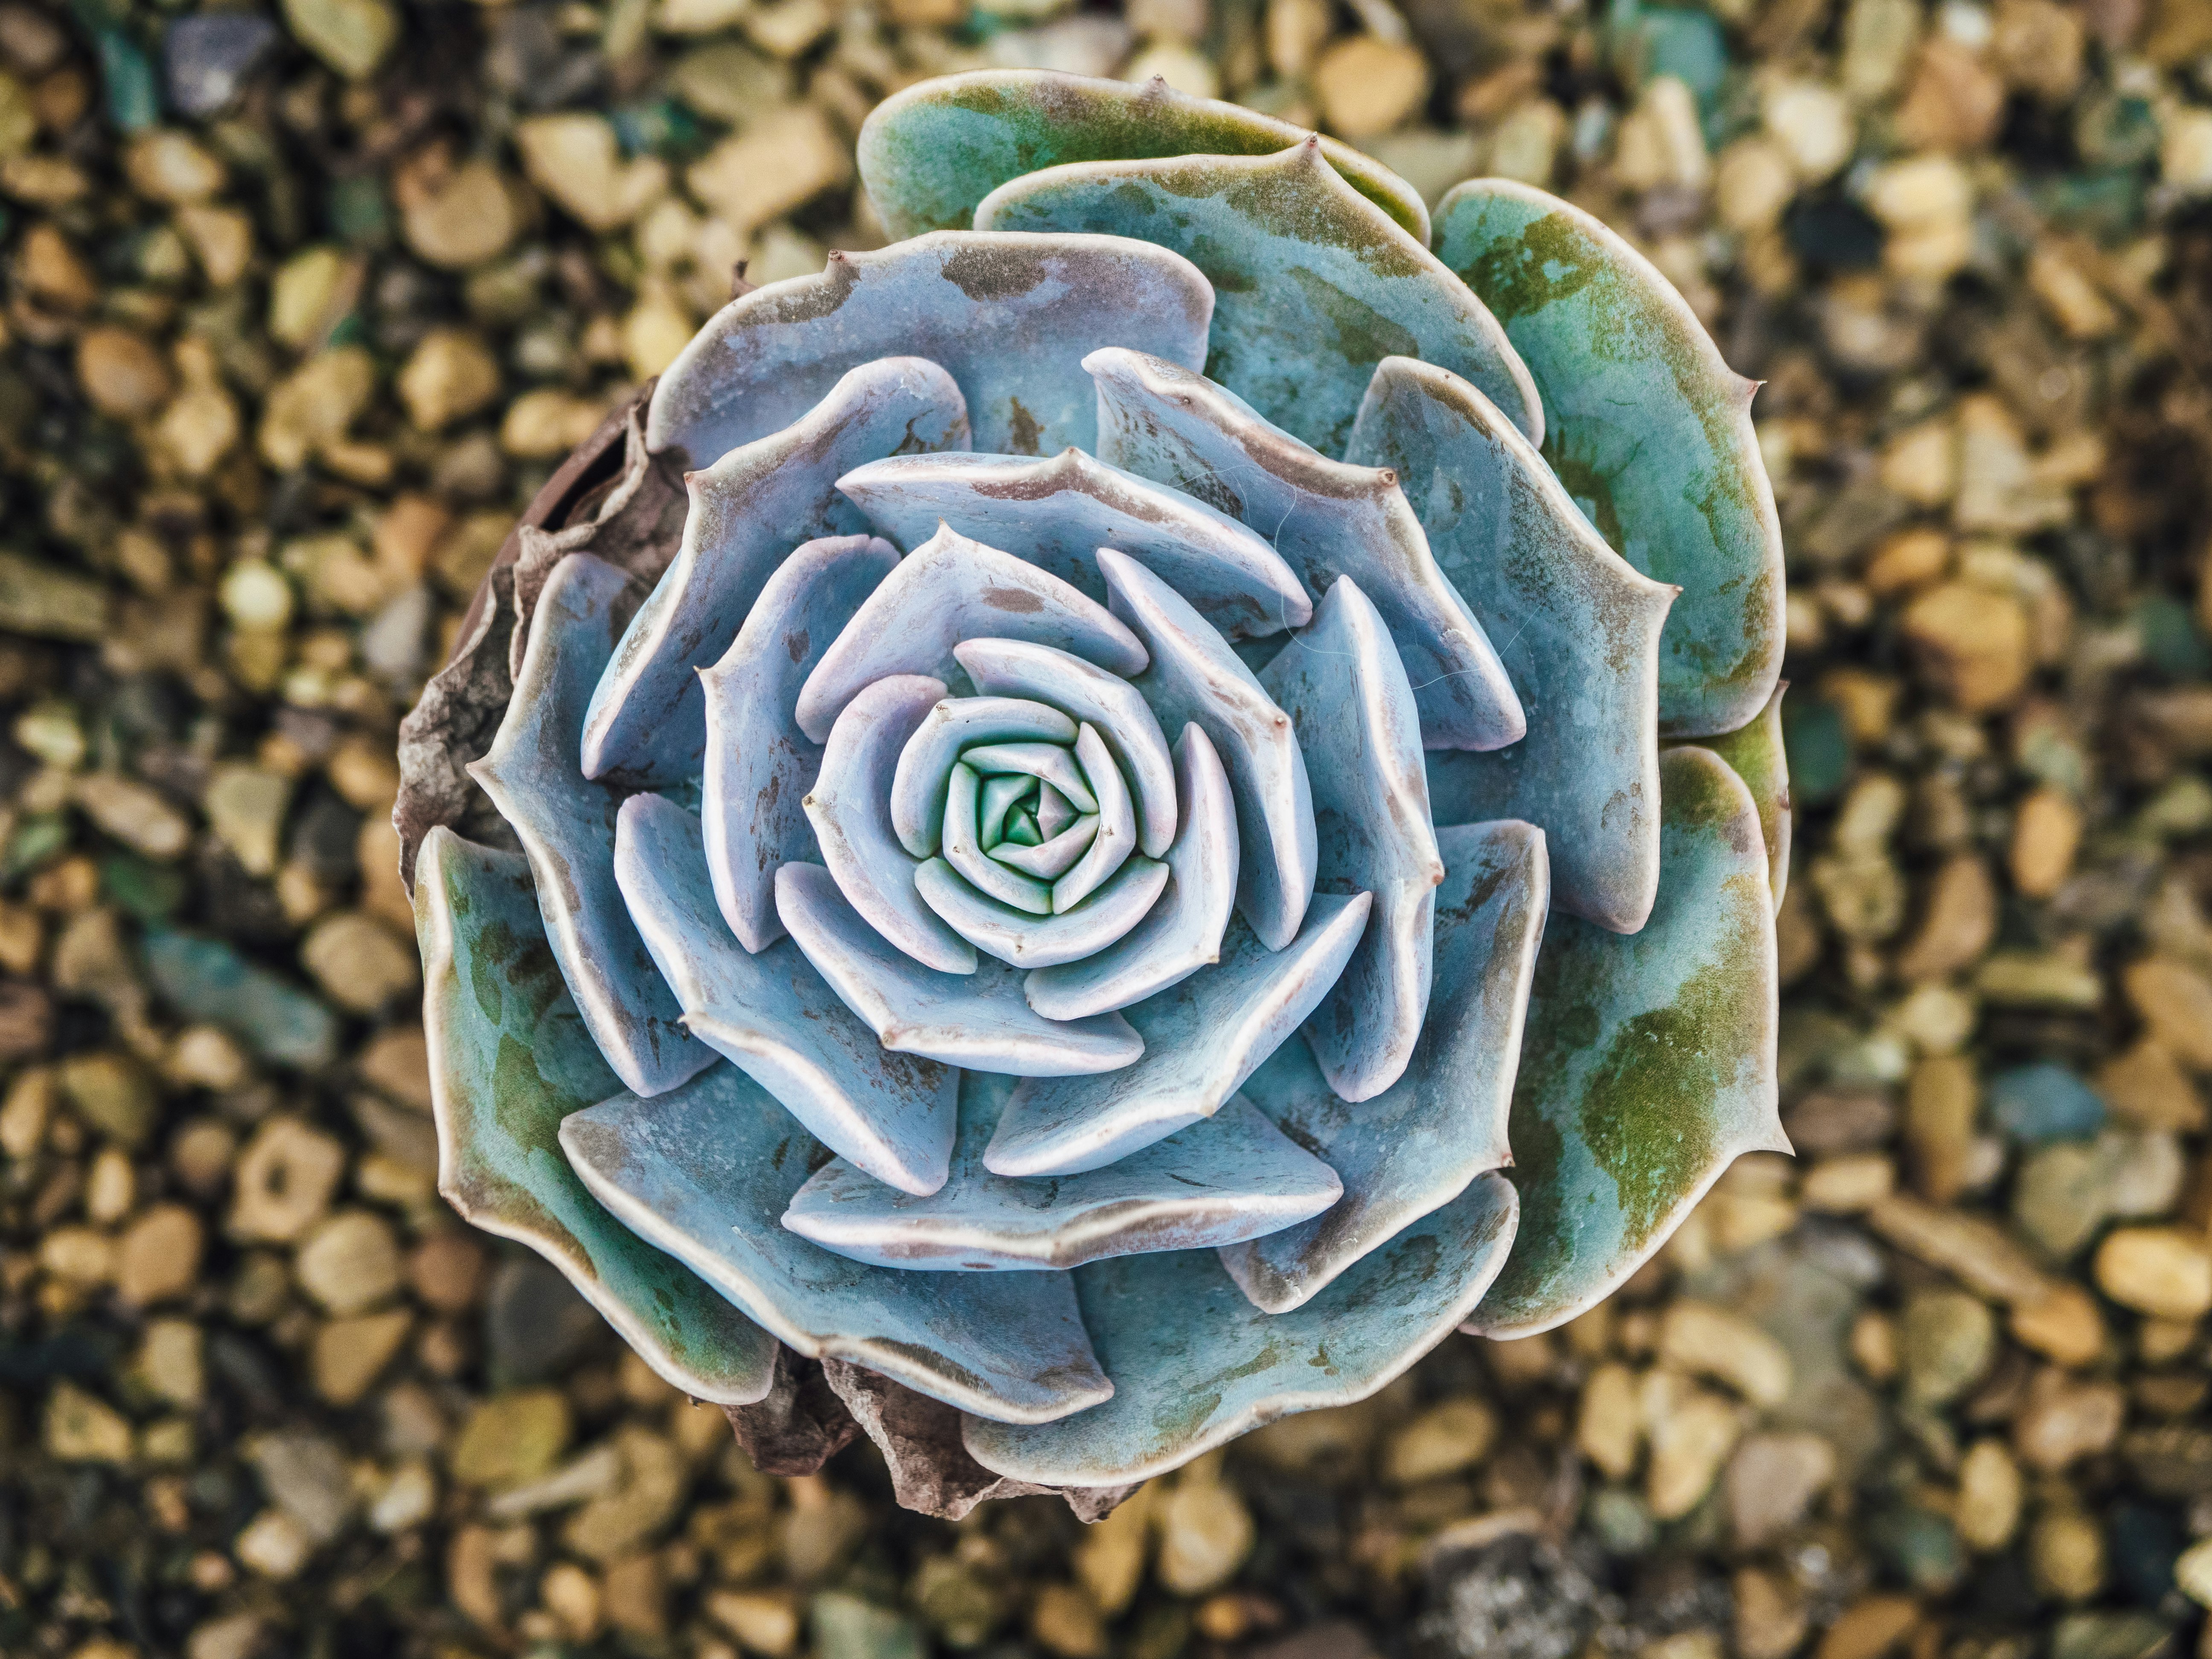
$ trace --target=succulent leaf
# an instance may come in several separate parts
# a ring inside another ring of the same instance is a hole
[[[1079,962],[1034,970],[1027,976],[1024,995],[1039,1014],[1065,1021],[1127,1006],[1171,987],[1218,960],[1237,884],[1237,823],[1230,777],[1202,728],[1188,725],[1176,750],[1179,816],[1177,835],[1165,861],[1170,876],[1165,892],[1140,921],[1117,941]]]
[[[848,703],[830,732],[820,772],[803,802],[823,861],[854,907],[883,936],[915,962],[940,972],[963,974],[975,970],[975,950],[942,922],[916,889],[917,860],[906,851],[891,825],[887,799],[901,756],[946,690],[943,682],[918,676],[895,676],[876,681]]]
[[[1642,573],[1682,588],[1663,632],[1658,678],[1661,735],[1691,738],[1735,730],[1753,720],[1771,694],[1779,673],[1784,636],[1783,556],[1778,518],[1748,410],[1755,386],[1731,371],[1685,301],[1643,255],[1583,210],[1512,180],[1480,179],[1456,186],[1438,209],[1436,250],[1495,313],[1541,390],[1548,420],[1543,453],[1572,496],[1609,543]]]
[[[775,1340],[687,1271],[617,1222],[586,1190],[562,1153],[557,1139],[562,1120],[621,1086],[587,1030],[549,951],[527,861],[520,855],[474,845],[440,825],[428,834],[418,854],[414,907],[425,969],[424,1024],[439,1147],[440,1192],[472,1225],[528,1245],[559,1269],[659,1376],[696,1398],[722,1405],[749,1405],[764,1397],[773,1384]]]
[[[991,1175],[981,1156],[1006,1100],[1011,1080],[971,1072],[963,1080],[960,1131],[946,1187],[925,1200],[896,1193],[840,1160],[825,1166],[799,1189],[784,1218],[786,1227],[841,1255],[888,1267],[949,1272],[1068,1269],[1114,1255],[1229,1245],[1304,1220],[1335,1202],[1342,1185],[1327,1164],[1302,1150],[1239,1097],[1218,1114],[1107,1168],[1044,1184]]]
[[[1213,507],[1112,467],[1077,450],[1047,459],[951,453],[897,455],[860,467],[840,480],[839,486],[884,534],[906,545],[918,544],[942,521],[963,536],[1010,549],[1099,601],[1107,596],[1093,556],[1109,545],[1148,562],[1219,631],[1231,638],[1259,636],[1306,624],[1312,604],[1297,578],[1262,537]]]
[[[1217,965],[1123,1011],[1146,1043],[1146,1056],[1127,1068],[1096,1078],[1026,1080],[1017,1085],[985,1157],[987,1168],[1009,1176],[1054,1176],[1096,1170],[1217,1112],[1258,1065],[1297,1029],[1335,982],[1366,927],[1371,900],[1364,893],[1348,897],[1316,894],[1300,933],[1280,951],[1271,951],[1246,927],[1230,927]]]
[[[1432,753],[1428,767],[1435,817],[1445,823],[1519,817],[1544,829],[1551,851],[1553,902],[1565,911],[1618,932],[1634,932],[1648,915],[1658,883],[1657,665],[1660,635],[1674,593],[1636,570],[1598,536],[1536,452],[1479,390],[1443,369],[1395,357],[1376,371],[1348,453],[1356,463],[1395,469],[1442,568],[1494,635],[1529,726],[1522,743],[1485,753]]]
[[[1144,643],[1152,665],[1134,683],[1164,726],[1195,725],[1206,733],[1225,763],[1234,793],[1238,838],[1237,908],[1264,943],[1279,949],[1297,934],[1314,887],[1316,854],[1312,798],[1305,763],[1291,722],[1224,640],[1166,582],[1117,549],[1101,547],[1097,557],[1109,589],[1109,607]]]
[[[825,739],[839,713],[862,688],[885,677],[949,672],[957,642],[980,635],[1027,641],[1081,656],[1119,675],[1142,672],[1146,659],[1140,642],[1100,605],[1036,566],[940,526],[936,535],[903,558],[833,643],[801,690],[796,714],[801,729],[817,742]]]
[[[1304,1029],[1322,1070],[1344,1099],[1363,1101],[1389,1087],[1402,1073],[1429,1012],[1436,887],[1445,873],[1431,824],[1419,726],[1410,688],[1379,614],[1348,576],[1324,594],[1315,623],[1262,671],[1261,684],[1292,722],[1313,777],[1318,883],[1327,892],[1368,891],[1375,899],[1365,937]]]
[[[999,743],[1041,742],[1060,745],[1073,744],[1077,722],[1058,709],[1029,699],[988,696],[947,699],[934,705],[899,752],[889,798],[892,827],[902,845],[917,860],[933,856],[939,849],[951,766],[965,749]]]
[[[795,709],[800,687],[828,645],[896,563],[896,552],[880,538],[854,537],[817,540],[797,548],[769,579],[729,650],[714,666],[701,670],[707,737],[702,781],[702,816],[708,860],[720,913],[745,948],[757,952],[783,935],[773,884],[780,865],[815,853],[815,837],[804,813],[803,797],[820,769],[823,751],[795,725]]]
[[[696,818],[661,797],[641,793],[624,804],[613,862],[623,895],[664,979],[681,1001],[686,1026],[773,1095],[808,1132],[874,1176],[903,1190],[927,1194],[943,1184],[955,1127],[957,1072],[925,1058],[880,1054],[870,1032],[786,939],[758,953],[747,952],[720,928]]]
[[[1147,857],[1132,856],[1079,908],[1049,915],[1033,915],[981,895],[942,858],[927,860],[915,871],[915,886],[923,901],[961,938],[983,953],[1020,969],[1049,968],[1091,956],[1127,935],[1150,910],[1168,882],[1168,866]]]
[[[1110,1013],[1067,1022],[1036,1014],[1024,998],[1019,975],[987,960],[971,975],[950,975],[926,968],[892,947],[854,910],[827,872],[817,866],[790,863],[777,872],[778,905],[794,942],[841,1000],[869,1025],[886,1050],[1011,1076],[1056,1076],[1117,1069],[1141,1054],[1143,1042],[1124,1019]]]
[[[1776,940],[1763,836],[1750,790],[1717,755],[1686,745],[1662,755],[1662,863],[1658,899],[1643,931],[1624,937],[1570,917],[1553,921],[1536,968],[1509,1128],[1516,1163],[1509,1176],[1522,1195],[1521,1237],[1505,1271],[1475,1314],[1470,1328],[1496,1338],[1535,1334],[1572,1318],[1611,1292],[1653,1253],[1731,1161],[1747,1151],[1790,1149],[1777,1117]]]
[[[911,355],[943,365],[963,392],[975,448],[992,453],[1050,455],[1071,445],[1094,450],[1095,404],[1079,366],[1085,353],[1103,344],[1129,344],[1194,368],[1203,362],[1212,292],[1198,270],[1171,251],[1127,240],[1087,236],[1007,236],[947,229],[869,252],[833,254],[824,273],[769,284],[736,299],[710,319],[660,377],[652,396],[646,439],[653,453],[679,453],[696,467],[793,423],[854,367],[890,356]]]
[[[1778,915],[1785,892],[1789,869],[1793,816],[1781,717],[1781,702],[1789,684],[1782,681],[1762,711],[1744,728],[1703,739],[1699,745],[1719,756],[1747,783],[1757,805],[1768,858],[1774,905]]]
[[[795,424],[740,447],[685,479],[691,502],[678,556],[630,622],[592,698],[581,751],[586,775],[655,787],[696,775],[706,741],[704,700],[696,673],[724,654],[792,548],[814,538],[866,532],[866,520],[835,488],[840,474],[908,444],[965,447],[967,416],[958,389],[938,366],[914,357],[863,365],[843,377],[823,399]]]
[[[1311,1221],[1223,1251],[1224,1265],[1256,1308],[1278,1315],[1304,1304],[1410,1224],[1458,1197],[1474,1180],[1510,1162],[1506,1121],[1548,897],[1546,836],[1533,825],[1512,820],[1448,827],[1437,834],[1447,874],[1437,894],[1436,964],[1431,1018],[1403,1077],[1383,1093],[1354,1108],[1331,1089],[1305,1045],[1287,1042],[1246,1081],[1244,1096],[1300,1144],[1324,1159],[1344,1179],[1345,1200]]]
[[[1085,1331],[1069,1279],[1054,1273],[919,1275],[867,1266],[823,1250],[781,1226],[781,1217],[811,1172],[812,1150],[769,1097],[732,1066],[718,1066],[681,1090],[650,1102],[621,1095],[564,1121],[560,1142],[578,1174],[600,1202],[647,1243],[677,1258],[782,1341],[805,1355],[849,1360],[973,1414],[1010,1421],[1040,1422],[1096,1406],[1113,1394]]]
[[[993,695],[1024,697],[1048,702],[1096,728],[1109,753],[1134,790],[1139,848],[1148,858],[1162,857],[1172,842],[1176,825],[1175,775],[1168,745],[1159,721],[1142,696],[1123,677],[1055,648],[1008,638],[968,639],[954,648],[954,655],[979,690]]]
[[[894,238],[968,226],[978,204],[998,185],[1037,168],[1070,162],[1187,155],[1261,155],[1297,143],[1307,136],[1303,129],[1238,106],[1178,93],[1157,78],[1145,86],[1029,70],[1001,70],[945,76],[897,92],[880,104],[864,124],[859,141],[859,172],[874,204]],[[1323,153],[1351,184],[1425,246],[1429,234],[1429,214],[1418,190],[1367,157],[1333,139],[1323,138]]]
[[[1323,158],[1317,137],[1270,155],[1079,162],[1029,173],[999,187],[975,210],[978,231],[1109,234],[1170,247],[1195,263],[1215,289],[1206,373],[1279,426],[1327,454],[1340,454],[1374,366],[1390,355],[1413,356],[1451,368],[1482,388],[1535,441],[1541,441],[1545,416],[1534,380],[1485,307],[1425,246],[1346,182]]]
[[[582,775],[577,759],[587,702],[611,654],[617,629],[617,604],[629,584],[623,572],[589,554],[574,553],[558,563],[540,596],[514,693],[489,750],[468,769],[514,831],[531,862],[547,939],[587,1029],[626,1087],[646,1097],[662,1093],[714,1062],[714,1052],[684,1029],[677,1000],[653,968],[653,959],[622,901],[612,868],[620,793]]]
[[[962,1429],[968,1452],[992,1471],[1042,1483],[1081,1486],[1115,1485],[1166,1473],[1266,1422],[1297,1412],[1355,1403],[1389,1383],[1449,1334],[1490,1285],[1513,1242],[1516,1209],[1515,1190],[1498,1175],[1480,1176],[1462,1195],[1359,1261],[1320,1296],[1289,1314],[1263,1315],[1245,1298],[1212,1252],[1182,1251],[1096,1262],[1074,1274],[1085,1325],[1116,1392],[1104,1405],[1038,1428],[968,1419]]]
[[[1182,490],[1243,521],[1270,540],[1312,593],[1323,592],[1341,574],[1353,577],[1382,614],[1415,690],[1425,747],[1492,749],[1518,741],[1527,728],[1518,702],[1484,629],[1439,568],[1393,474],[1332,461],[1260,416],[1232,392],[1178,365],[1115,348],[1094,353],[1084,362],[1097,382],[1101,458],[1118,466]]]

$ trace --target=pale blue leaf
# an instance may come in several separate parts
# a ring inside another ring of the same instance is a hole
[[[1097,1364],[1066,1274],[925,1275],[870,1267],[823,1250],[781,1226],[781,1216],[815,1166],[815,1149],[758,1087],[732,1066],[720,1066],[673,1094],[649,1103],[623,1096],[568,1118],[560,1141],[591,1192],[637,1235],[678,1258],[781,1340],[805,1355],[848,1360],[973,1414],[1035,1423],[1094,1407],[1113,1392]]]
[[[942,859],[927,860],[915,872],[915,886],[923,902],[957,934],[981,951],[1021,969],[1050,967],[1086,957],[1126,935],[1152,908],[1169,879],[1166,865],[1139,855],[1124,861],[1114,877],[1077,908],[1044,917],[1018,910],[981,895]]]
[[[1109,589],[1109,607],[1144,643],[1152,665],[1135,684],[1164,725],[1198,725],[1217,747],[1232,785],[1239,841],[1237,907],[1265,944],[1279,949],[1297,934],[1314,887],[1316,853],[1312,800],[1305,762],[1291,721],[1220,636],[1160,577],[1115,549],[1101,548],[1097,557]]]
[[[1425,747],[1492,749],[1520,740],[1526,724],[1509,680],[1480,625],[1442,571],[1393,473],[1331,460],[1262,418],[1233,393],[1188,369],[1135,351],[1109,348],[1085,359],[1098,386],[1101,459],[1198,497],[1251,526],[1273,543],[1311,593],[1323,592],[1340,574],[1353,576],[1384,617],[1414,689]]]
[[[663,977],[677,994],[687,1028],[751,1076],[813,1136],[882,1180],[916,1194],[934,1191],[944,1181],[956,1123],[957,1072],[928,1059],[887,1053],[787,939],[757,953],[745,951],[720,925],[696,817],[661,797],[641,793],[623,805],[613,867],[621,891]]]
[[[1429,1012],[1436,891],[1444,871],[1431,824],[1418,719],[1410,689],[1382,618],[1353,580],[1345,576],[1324,593],[1315,619],[1261,672],[1261,685],[1292,721],[1313,781],[1318,891],[1369,892],[1374,902],[1365,936],[1304,1030],[1330,1085],[1347,1101],[1364,1101],[1399,1080]]]
[[[1139,673],[1146,665],[1145,650],[1134,636],[1103,607],[1043,569],[942,526],[928,541],[905,556],[830,646],[801,690],[796,712],[800,728],[817,742],[825,739],[841,709],[869,684],[890,675],[947,674],[958,642],[981,637],[1020,641],[1073,653],[1118,675]]]
[[[677,1001],[658,973],[617,886],[612,864],[621,792],[583,776],[579,758],[583,723],[591,693],[611,656],[617,633],[617,603],[629,584],[621,570],[588,554],[569,554],[556,565],[538,599],[520,672],[492,747],[467,769],[514,830],[532,863],[546,938],[588,1030],[626,1087],[647,1097],[663,1092],[714,1061],[714,1051],[684,1030]]]
[[[890,820],[889,798],[901,755],[945,692],[943,682],[918,676],[895,676],[870,684],[847,706],[830,735],[820,773],[803,802],[824,863],[854,908],[895,946],[923,965],[953,975],[975,971],[975,951],[939,921],[916,888],[917,861],[897,839]]]
[[[970,975],[945,974],[922,966],[891,946],[854,911],[826,871],[816,866],[793,862],[777,872],[778,906],[793,939],[828,985],[891,1052],[918,1054],[951,1065],[1012,1075],[1057,1076],[1115,1069],[1138,1059],[1143,1042],[1124,1019],[1109,1013],[1074,1020],[1053,1019],[1034,1012],[1024,996],[1020,975],[989,960]]]
[[[1351,459],[1395,470],[1440,565],[1492,633],[1529,722],[1522,743],[1486,753],[1432,754],[1428,768],[1434,811],[1440,823],[1519,817],[1542,827],[1551,848],[1554,902],[1563,910],[1618,932],[1635,932],[1648,916],[1658,880],[1657,698],[1659,642],[1673,590],[1639,574],[1596,534],[1534,449],[1476,388],[1441,369],[1396,357],[1378,368],[1352,441]]]
[[[1404,1076],[1385,1093],[1354,1107],[1330,1089],[1304,1044],[1287,1042],[1246,1081],[1244,1097],[1343,1177],[1345,1199],[1316,1219],[1223,1252],[1224,1264],[1256,1307],[1279,1314],[1305,1304],[1364,1257],[1415,1221],[1458,1197],[1474,1179],[1510,1162],[1506,1125],[1533,975],[1547,910],[1546,837],[1528,823],[1507,822],[1449,827],[1437,834],[1448,874],[1437,896],[1436,979],[1430,1019]]]
[[[1054,1019],[1073,1019],[1122,1007],[1152,996],[1218,962],[1237,884],[1238,851],[1236,813],[1228,776],[1206,732],[1194,725],[1187,726],[1176,750],[1179,811],[1178,836],[1165,860],[1170,876],[1165,890],[1143,920],[1115,943],[1079,962],[1032,971],[1026,980],[1026,997],[1036,1012]]]
[[[1437,213],[1437,251],[1496,313],[1540,388],[1549,418],[1544,454],[1567,489],[1610,543],[1640,572],[1681,587],[1662,638],[1658,693],[1662,735],[1691,737],[1732,731],[1751,722],[1773,693],[1784,645],[1783,548],[1774,500],[1749,412],[1755,386],[1730,370],[1686,301],[1650,262],[1588,212],[1528,186],[1491,178],[1459,185]]]
[[[1079,365],[1086,352],[1108,343],[1132,346],[1194,368],[1203,363],[1213,294],[1197,268],[1170,251],[1123,239],[1089,236],[1010,236],[945,229],[864,253],[832,252],[825,272],[765,285],[735,300],[709,320],[659,378],[649,406],[646,438],[653,453],[678,452],[694,468],[794,422],[850,368],[881,357],[909,354],[943,365],[963,393],[976,448],[994,453],[1050,454],[1071,446],[1095,451],[1095,402]]]
[[[1210,1250],[1132,1256],[1092,1264],[1074,1274],[1085,1324],[1115,1392],[1110,1401],[1057,1425],[1020,1428],[971,1417],[962,1427],[969,1453],[990,1470],[1044,1484],[1109,1486],[1165,1474],[1258,1426],[1294,1413],[1355,1403],[1389,1384],[1449,1334],[1492,1281],[1514,1237],[1516,1194],[1501,1177],[1491,1174],[1363,1260],[1304,1307],[1275,1316],[1253,1308]]]
[[[1545,416],[1534,380],[1483,303],[1428,248],[1354,189],[1324,161],[1319,138],[1311,137],[1268,156],[1188,155],[1169,159],[1079,162],[1026,173],[997,188],[976,210],[980,231],[1111,234],[1167,246],[1193,260],[1216,292],[1205,372],[1277,425],[1329,455],[1340,454],[1374,366],[1388,356],[1412,356],[1449,368],[1480,386],[1534,440],[1541,440]]]
[[[1067,1175],[1098,1169],[1217,1112],[1259,1064],[1296,1030],[1334,983],[1364,930],[1371,901],[1363,893],[1349,899],[1316,894],[1299,936],[1280,951],[1271,951],[1245,927],[1231,926],[1217,964],[1123,1012],[1146,1042],[1145,1056],[1132,1066],[1098,1077],[1027,1080],[1018,1085],[984,1158],[996,1174],[1021,1177]]]
[[[949,1181],[937,1194],[921,1200],[891,1190],[840,1159],[826,1166],[799,1189],[783,1224],[830,1250],[882,1267],[921,1271],[1064,1270],[1112,1256],[1232,1243],[1304,1221],[1335,1202],[1342,1186],[1328,1165],[1299,1148],[1239,1097],[1217,1115],[1098,1171],[1043,1181],[1017,1181],[990,1174],[981,1158],[1007,1097],[1006,1079],[971,1073],[963,1079],[960,1132]]]
[[[1264,537],[1212,507],[1071,449],[1048,459],[962,453],[900,455],[860,467],[838,483],[884,534],[909,547],[929,537],[940,521],[978,541],[1008,549],[1099,600],[1107,595],[1094,556],[1109,546],[1145,561],[1213,626],[1230,638],[1261,636],[1303,625],[1310,617],[1311,599]]]
[[[441,825],[429,830],[418,852],[414,903],[425,975],[424,1026],[439,1149],[439,1192],[474,1227],[527,1245],[553,1264],[659,1375],[690,1396],[722,1406],[753,1404],[765,1396],[773,1383],[775,1340],[676,1261],[636,1238],[601,1208],[573,1171],[556,1139],[562,1120],[621,1088],[586,1030],[549,951],[528,866],[522,855],[477,847]]]
[[[879,539],[855,537],[819,540],[799,547],[771,576],[727,653],[713,667],[701,671],[708,738],[702,781],[702,817],[708,863],[721,915],[748,950],[762,950],[782,935],[773,887],[781,863],[813,855],[817,845],[802,803],[821,768],[823,750],[796,726],[795,708],[800,686],[830,643],[896,562],[896,551]]]
[[[706,740],[704,699],[696,672],[724,656],[775,570],[799,544],[819,538],[866,532],[866,521],[835,489],[835,479],[855,465],[913,446],[965,447],[968,425],[959,390],[935,363],[898,356],[866,364],[842,377],[820,403],[788,427],[746,445],[685,478],[691,501],[676,557],[629,624],[592,699],[582,748],[586,773],[657,787],[697,774]]]

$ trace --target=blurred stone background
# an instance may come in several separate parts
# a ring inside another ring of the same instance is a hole
[[[1120,12],[1052,0],[283,0],[279,13],[212,0],[0,3],[0,1652],[48,1659],[538,1656],[1362,1659],[2182,1659],[2212,1602],[2212,1168],[2203,1091],[2212,1055],[2212,0],[1133,0]],[[1367,1406],[1288,1421],[1164,1481],[1088,1531],[1048,1499],[988,1506],[957,1527],[899,1513],[865,1441],[807,1480],[755,1475],[717,1413],[674,1397],[533,1257],[462,1229],[437,1198],[410,929],[387,821],[395,728],[515,513],[561,456],[729,294],[881,239],[852,177],[852,136],[875,100],[919,76],[985,64],[1167,78],[1356,140],[1431,193],[1486,171],[1559,189],[1638,240],[1764,389],[1754,409],[1790,540],[1790,729],[1800,838],[1783,928],[1784,1115],[1801,1158],[1747,1159],[1619,1299],[1550,1338],[1495,1346],[1458,1337]]]

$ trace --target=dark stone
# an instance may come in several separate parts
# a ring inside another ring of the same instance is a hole
[[[2106,1529],[2111,1562],[2118,1586],[2130,1600],[2142,1607],[2157,1608],[2174,1589],[2174,1566],[2187,1541],[2181,1527],[2167,1510],[2136,1503],[2120,1503],[2112,1508]]]
[[[357,843],[362,815],[325,785],[319,782],[310,787],[291,813],[286,842],[287,856],[294,862],[304,866],[320,879],[339,883],[351,878],[357,869]]]
[[[246,80],[276,44],[281,33],[272,20],[257,12],[206,11],[180,18],[168,25],[163,38],[164,70],[169,104],[179,113],[196,118],[214,115],[233,103]]]
[[[502,1263],[490,1280],[485,1324],[489,1366],[500,1385],[555,1379],[590,1349],[607,1332],[604,1322],[557,1269],[534,1255],[517,1254]]]
[[[1884,240],[1881,227],[1866,210],[1838,190],[1800,196],[1784,216],[1784,228],[1791,250],[1809,264],[1827,270],[1868,270],[1879,266]]]
[[[1783,1111],[1784,1127],[1800,1158],[1873,1149],[1886,1144],[1896,1129],[1897,1109],[1888,1096],[1876,1090],[1815,1089]]]

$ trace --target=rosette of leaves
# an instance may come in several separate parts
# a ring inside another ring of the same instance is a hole
[[[1784,585],[1777,520],[1739,378],[1653,266],[1580,210],[1511,182],[1470,181],[1437,210],[1370,160],[1249,112],[1168,91],[1016,71],[927,82],[884,104],[862,131],[860,165],[892,244],[740,295],[545,488],[404,733],[400,823],[417,906],[446,1194],[470,1218],[551,1257],[662,1376],[729,1414],[763,1467],[811,1468],[861,1425],[885,1449],[903,1502],[953,1515],[988,1495],[1058,1489],[1084,1514],[1261,1422],[1371,1393],[1456,1328],[1504,1340],[1572,1318],[1633,1273],[1735,1155],[1777,1147],[1775,942],[1789,817],[1777,712]]]

